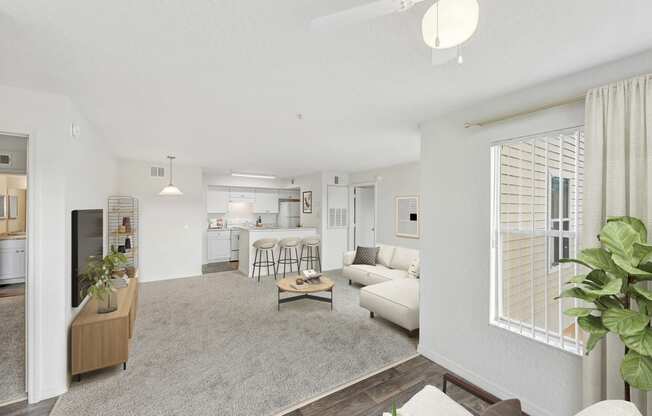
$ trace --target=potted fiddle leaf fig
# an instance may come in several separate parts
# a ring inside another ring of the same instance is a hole
[[[630,401],[630,386],[643,391],[652,390],[652,328],[650,328],[650,318],[652,314],[652,291],[648,290],[646,282],[652,279],[652,246],[647,241],[647,230],[645,224],[639,219],[631,217],[614,217],[607,220],[598,237],[600,247],[582,250],[577,259],[563,259],[559,261],[577,263],[587,268],[586,273],[573,277],[568,283],[574,286],[564,290],[558,298],[576,298],[585,302],[584,306],[565,309],[565,315],[577,318],[578,325],[589,335],[585,345],[585,351],[588,355],[601,339],[610,332],[616,334],[624,344],[626,352],[620,367],[620,372],[625,384],[625,398]]]
[[[112,249],[111,253],[103,258],[92,257],[88,262],[86,269],[82,276],[90,284],[89,289],[89,295],[97,301],[97,313],[108,313],[117,310],[117,295],[112,283],[112,279],[127,262],[126,256]]]

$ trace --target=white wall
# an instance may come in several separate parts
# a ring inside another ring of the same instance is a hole
[[[72,311],[70,307],[70,235],[69,218],[70,210],[78,208],[101,208],[106,205],[105,199],[114,187],[112,155],[100,148],[101,138],[95,134],[69,99],[62,96],[0,86],[0,132],[29,134],[28,223],[28,249],[29,265],[27,283],[27,314],[28,320],[27,349],[29,401],[34,402],[61,394],[68,389],[68,324]],[[70,136],[70,127],[73,122],[82,126],[81,138],[73,140]]]
[[[386,244],[419,249],[421,240],[395,236],[395,197],[420,194],[420,166],[418,162],[413,162],[362,172],[358,172],[350,174],[350,181],[352,185],[363,183],[376,183],[376,200],[377,204],[376,221],[376,242]]]
[[[422,211],[428,215],[422,215],[421,330],[419,350],[426,356],[500,396],[520,398],[531,415],[571,415],[579,409],[581,402],[581,358],[489,325],[490,263],[490,141],[515,137],[583,124],[583,104],[570,105],[482,128],[463,128],[466,122],[526,109],[532,106],[580,95],[589,88],[652,70],[652,52],[642,55],[551,82],[427,122],[422,124],[421,177]]]
[[[316,227],[321,233],[321,219],[322,209],[321,205],[322,201],[322,177],[320,173],[313,174],[297,177],[295,180],[295,185],[299,186],[301,203],[303,203],[303,192],[312,191],[313,207],[312,213],[307,214],[303,212],[303,207],[300,211],[300,222],[303,227]]]
[[[147,162],[120,160],[118,165],[119,193],[136,197],[139,201],[140,242],[139,275],[143,282],[201,275],[203,237],[206,226],[205,194],[201,168],[174,164],[174,184],[183,191],[183,196],[158,196],[159,191],[168,183],[168,170],[165,178],[153,178],[149,176],[149,167],[155,165]]]

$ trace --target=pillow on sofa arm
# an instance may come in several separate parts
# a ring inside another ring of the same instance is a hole
[[[358,246],[356,250],[355,258],[354,259],[353,264],[368,265],[375,266],[378,254],[378,247],[362,247]]]
[[[354,251],[348,251],[343,254],[343,266],[348,266],[352,265],[355,257],[356,252]]]
[[[411,263],[408,269],[408,276],[411,278],[417,278],[417,280],[420,276],[420,262],[419,258],[415,258]]]

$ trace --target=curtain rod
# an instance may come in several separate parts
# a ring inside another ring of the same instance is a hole
[[[472,122],[465,122],[465,128],[477,127],[481,127],[524,116],[537,112],[574,103],[586,100],[584,95],[578,96],[565,100],[549,104],[519,112],[484,120]]]

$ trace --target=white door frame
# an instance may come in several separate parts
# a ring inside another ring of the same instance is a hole
[[[355,213],[355,188],[360,187],[373,187],[374,191],[374,244],[378,243],[377,239],[378,219],[378,181],[371,181],[369,182],[359,182],[350,184],[349,188],[350,214],[350,218],[349,225],[350,223],[349,242],[349,250],[354,250],[356,242],[355,241],[356,222]]]
[[[27,177],[27,197],[28,201],[27,208],[26,231],[27,256],[25,256],[25,268],[26,272],[25,279],[25,361],[24,365],[25,373],[25,388],[28,402],[33,403],[31,399],[37,382],[37,360],[36,347],[39,334],[36,330],[35,320],[38,315],[37,288],[34,268],[36,256],[36,221],[35,208],[38,197],[36,191],[36,176],[33,170],[36,154],[36,140],[34,134],[4,131],[0,130],[0,134],[14,137],[23,138],[27,141],[27,164],[25,173]]]

